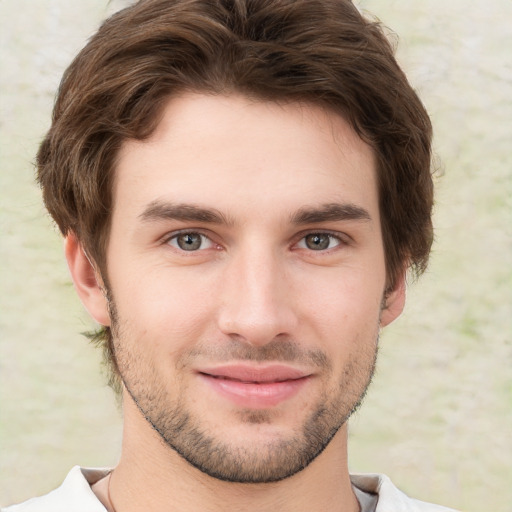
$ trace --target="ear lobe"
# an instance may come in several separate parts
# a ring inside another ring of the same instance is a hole
[[[88,258],[81,244],[73,232],[65,237],[65,255],[67,262],[75,288],[82,303],[93,319],[100,324],[106,326],[110,325],[110,319],[108,309],[108,303],[104,293],[103,283],[99,274]]]
[[[398,318],[404,309],[406,296],[406,274],[404,271],[398,278],[393,289],[386,295],[384,306],[381,313],[380,326],[385,327]]]

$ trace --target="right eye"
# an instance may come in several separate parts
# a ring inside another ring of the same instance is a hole
[[[180,250],[189,252],[203,250],[212,248],[214,245],[212,241],[205,235],[197,232],[182,232],[172,236],[167,243],[173,247]]]

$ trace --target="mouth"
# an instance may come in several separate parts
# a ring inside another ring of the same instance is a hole
[[[198,376],[218,395],[223,399],[227,399],[236,405],[241,407],[255,409],[264,409],[274,407],[283,402],[290,399],[297,394],[313,375],[304,371],[285,365],[269,365],[262,367],[258,367],[247,365],[230,365],[219,367],[202,369],[197,372]]]

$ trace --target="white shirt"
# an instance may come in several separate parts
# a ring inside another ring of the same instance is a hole
[[[111,469],[100,469],[82,468],[75,466],[69,473],[61,486],[48,494],[40,497],[33,498],[20,504],[1,509],[1,512],[107,512],[90,487],[109,473]],[[452,509],[420,501],[410,498],[395,487],[387,476],[378,474],[356,474],[351,476],[352,485],[361,506],[361,512],[457,512]]]

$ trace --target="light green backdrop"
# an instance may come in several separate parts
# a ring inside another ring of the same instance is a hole
[[[351,421],[350,456],[352,471],[387,472],[402,489],[414,496],[471,511],[512,511],[512,117],[512,1],[473,2],[466,0],[361,0],[362,7],[371,11],[401,36],[398,56],[431,113],[435,127],[439,171],[436,212],[437,238],[428,275],[410,288],[407,312],[383,335],[378,375],[361,412]],[[64,68],[106,14],[121,6],[123,1],[91,0],[0,0],[0,131],[0,287],[0,503],[6,504],[42,493],[58,485],[72,465],[113,465],[119,452],[121,420],[113,398],[99,371],[99,356],[79,333],[91,327],[75,296],[63,261],[61,240],[43,211],[31,164],[39,141],[48,126],[53,95]]]

